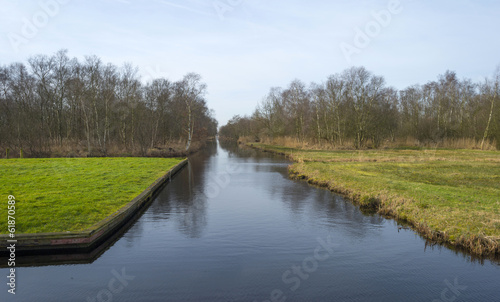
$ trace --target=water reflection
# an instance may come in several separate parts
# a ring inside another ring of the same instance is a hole
[[[152,220],[163,223],[174,215],[178,230],[189,238],[200,238],[207,223],[207,217],[206,213],[207,207],[207,197],[202,193],[206,182],[205,171],[212,168],[214,158],[217,153],[217,143],[209,143],[205,149],[189,157],[189,165],[179,173],[168,187],[160,193],[151,207],[150,211]]]

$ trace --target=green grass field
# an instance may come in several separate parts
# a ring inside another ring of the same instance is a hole
[[[53,158],[49,159],[0,159],[0,201],[3,205],[0,212],[0,234],[7,234],[7,204],[9,195],[15,196],[16,204],[16,233],[36,233],[78,231],[85,230],[118,210],[137,196],[154,182],[182,160],[177,158]]]
[[[380,211],[413,224],[423,233],[430,232],[439,232],[446,242],[463,246],[478,254],[487,254],[493,252],[485,250],[485,246],[479,246],[477,242],[489,242],[490,248],[495,247],[499,252],[500,234],[500,151],[452,150],[424,150],[402,149],[354,151],[325,151],[305,150],[258,144],[253,145],[257,147],[287,155],[296,162],[290,167],[290,173],[299,178],[306,178],[311,183],[327,186],[332,190],[346,195],[363,206],[372,203],[380,204]]]

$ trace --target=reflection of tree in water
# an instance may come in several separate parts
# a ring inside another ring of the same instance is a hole
[[[250,148],[238,146],[236,143],[221,143],[221,147],[240,158],[251,158],[250,163],[253,164],[253,169],[256,173],[255,177],[261,177],[257,174],[264,173],[276,173],[281,175],[286,181],[273,177],[272,182],[268,184],[271,199],[281,200],[297,222],[305,219],[320,220],[334,227],[342,226],[340,229],[352,237],[362,237],[373,235],[373,225],[380,225],[384,222],[384,218],[380,215],[366,214],[362,213],[359,209],[348,200],[327,190],[314,187],[303,181],[295,181],[289,180],[287,168],[281,163],[287,163],[287,160],[282,156],[270,153],[261,152]]]
[[[189,206],[185,207],[179,212],[177,216],[179,225],[179,229],[182,233],[191,238],[199,238],[207,224],[206,213],[206,202],[201,198],[195,198]]]
[[[222,149],[228,153],[229,157],[232,157],[238,154],[239,147],[237,142],[231,141],[219,141],[219,145]]]
[[[204,178],[202,177],[203,171],[199,167],[204,166],[204,163],[197,163],[191,157],[187,169],[188,178],[187,181],[188,185],[186,198],[179,208],[176,216],[179,226],[179,231],[191,238],[199,238],[207,224],[206,213],[206,200],[202,194],[199,194],[197,188],[203,186],[202,182]]]
[[[175,220],[180,232],[191,238],[199,238],[207,224],[206,213],[206,197],[198,191],[203,188],[205,179],[204,175],[210,168],[212,164],[211,160],[217,152],[217,144],[211,143],[202,150],[189,157],[189,164],[183,169],[173,178],[171,183],[161,192],[151,207],[151,216],[153,220],[164,221],[172,217]]]
[[[351,238],[362,238],[375,235],[373,225],[382,225],[384,222],[384,218],[377,214],[368,214],[364,213],[356,206],[341,196],[336,194],[332,194],[329,190],[314,187],[302,181],[292,181],[284,186],[276,186],[274,192],[291,211],[297,219],[311,218],[315,221],[320,221],[325,224],[330,226],[337,231],[344,232]]]
[[[282,155],[275,154],[273,153],[260,151],[244,145],[241,145],[235,142],[231,141],[220,141],[219,144],[221,148],[229,154],[229,157],[236,157],[246,159],[250,159],[254,160],[259,164],[262,160],[269,161],[269,159],[277,159],[281,161],[288,162]]]
[[[256,174],[250,177],[261,177],[262,173],[274,173],[281,176],[281,178],[272,177],[272,183],[268,183],[270,198],[281,200],[291,212],[296,219],[320,219],[333,227],[340,226],[342,231],[353,237],[362,237],[373,235],[373,225],[381,225],[384,220],[380,215],[365,215],[355,206],[341,197],[326,190],[313,187],[304,182],[288,180],[288,175],[286,165],[288,161],[281,156],[262,152],[249,148],[242,147],[233,142],[221,142],[220,146],[230,157],[245,161]],[[217,160],[213,155],[217,153],[217,147],[215,143],[205,150],[190,157],[190,164],[173,180],[172,184],[163,192],[168,192],[167,196],[162,196],[162,201],[158,202],[158,216],[169,215],[177,221],[179,231],[192,238],[200,237],[207,224],[207,210],[206,197],[202,191],[209,179],[206,174],[217,170]]]

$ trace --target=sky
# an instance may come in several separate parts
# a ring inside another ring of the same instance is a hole
[[[399,89],[433,80],[448,70],[456,71],[459,77],[479,82],[492,75],[496,66],[500,63],[500,39],[497,34],[500,27],[500,1],[444,0],[440,1],[412,0],[361,1],[351,0],[148,0],[139,1],[127,0],[0,0],[0,65],[26,61],[29,57],[38,54],[51,55],[61,49],[68,49],[68,55],[82,60],[87,55],[96,55],[104,61],[120,66],[127,62],[137,66],[143,82],[162,77],[175,81],[192,71],[200,74],[208,86],[207,103],[215,112],[219,125],[223,125],[235,114],[251,114],[272,86],[286,87],[295,78],[307,84],[324,82],[329,75],[341,72],[352,66],[363,66],[375,74],[385,77],[387,85]]]

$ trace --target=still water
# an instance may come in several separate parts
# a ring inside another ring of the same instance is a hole
[[[290,180],[287,176],[287,161],[282,157],[256,151],[239,149],[232,145],[224,146],[214,145],[191,157],[189,166],[180,172],[140,217],[106,250],[90,261],[67,261],[63,264],[38,261],[39,266],[17,267],[17,291],[15,296],[8,294],[5,282],[0,292],[0,301],[264,301],[500,301],[500,266],[494,262],[473,260],[468,256],[444,247],[426,247],[425,241],[411,230],[399,228],[395,222],[376,215],[363,214],[348,201],[323,189],[313,187],[304,182]],[[1,275],[6,281],[7,269],[1,268]]]

